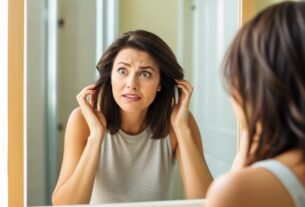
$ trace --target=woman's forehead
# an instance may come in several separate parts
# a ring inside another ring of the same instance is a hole
[[[131,48],[127,48],[123,49],[119,52],[114,61],[114,64],[118,64],[121,62],[127,63],[129,64],[133,64],[135,63],[143,65],[150,65],[154,67],[155,68],[157,68],[157,65],[153,58],[147,52]]]

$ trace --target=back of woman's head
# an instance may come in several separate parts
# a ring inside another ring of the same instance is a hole
[[[224,63],[224,73],[225,83],[230,93],[239,104],[243,110],[250,143],[248,150],[249,151],[255,140],[255,135],[259,138],[254,155],[249,157],[248,164],[261,160],[271,158],[293,148],[299,148],[303,150],[303,154],[305,157],[305,38],[305,1],[301,2],[285,2],[274,5],[262,11],[239,31],[227,53]]]
[[[131,48],[146,52],[151,56],[158,66],[160,70],[160,80],[161,90],[156,95],[155,99],[149,107],[146,117],[146,122],[153,134],[153,138],[164,138],[169,133],[170,123],[171,106],[175,95],[174,89],[176,84],[175,79],[183,79],[183,69],[178,63],[174,54],[169,47],[163,40],[153,33],[141,30],[134,31],[131,31],[123,34],[123,36],[114,41],[106,50],[97,64],[97,68],[100,75],[99,79],[96,84],[96,94],[100,95],[94,97],[94,108],[99,109],[104,113],[107,123],[107,128],[111,134],[115,134],[120,129],[120,111],[119,107],[115,101],[112,93],[111,82],[111,73],[114,61],[119,52],[123,49],[127,48]]]

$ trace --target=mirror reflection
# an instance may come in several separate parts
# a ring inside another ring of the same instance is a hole
[[[88,203],[93,204],[142,201],[168,200],[172,169],[176,159],[179,163],[179,168],[183,178],[183,184],[186,198],[203,198],[212,180],[210,173],[203,157],[201,139],[196,123],[189,111],[189,103],[193,87],[183,79],[183,70],[167,45],[157,36],[152,33],[142,30],[137,30],[126,33],[115,41],[108,47],[99,61],[97,66],[100,76],[96,83],[85,87],[77,96],[79,107],[72,111],[66,128],[64,148],[64,156],[59,178],[52,196],[52,204],[81,204]],[[175,101],[175,88],[180,92]]]
[[[51,204],[51,198],[58,179],[63,157],[65,134],[70,113],[79,106],[76,96],[87,86],[96,82],[99,76],[95,67],[108,45],[125,32],[139,29],[148,31],[157,35],[170,47],[184,71],[184,78],[193,88],[189,109],[192,113],[201,136],[191,135],[192,139],[199,137],[198,141],[193,143],[199,155],[192,155],[208,165],[202,174],[208,177],[210,172],[214,178],[229,170],[236,151],[236,139],[237,125],[228,98],[223,89],[219,76],[219,70],[224,51],[237,30],[239,21],[238,16],[239,1],[207,1],[171,0],[167,1],[155,0],[132,0],[100,1],[91,0],[87,1],[75,0],[42,1],[28,0],[28,11],[28,109],[27,114],[28,136],[28,174],[27,185],[28,205],[44,205]],[[188,192],[183,174],[181,162],[175,159],[166,180],[167,197],[156,197],[146,200],[169,199],[183,199],[194,194]],[[138,74],[133,69],[144,63],[153,67],[145,72],[161,71],[157,62],[150,53],[143,53],[147,57],[139,62],[135,61],[129,62],[131,54],[135,52],[138,58],[141,51],[136,50],[127,54],[128,58],[122,59],[126,71],[132,74]],[[138,134],[148,127],[144,124],[135,132],[121,126],[121,133],[127,136]],[[156,94],[165,91],[161,81],[160,92],[158,83],[156,89]],[[140,167],[147,170],[149,162],[143,161]],[[135,196],[122,201],[137,201],[141,198]],[[126,192],[133,188],[119,189],[117,190]],[[200,156],[202,149],[205,156]],[[142,176],[141,172],[133,175]],[[141,149],[138,153],[145,153]],[[176,152],[173,157],[178,157]],[[162,167],[162,172],[167,170]],[[116,202],[122,202],[117,198]],[[68,160],[72,159],[69,154]],[[134,100],[133,96],[128,98]],[[113,161],[110,165],[117,163]]]

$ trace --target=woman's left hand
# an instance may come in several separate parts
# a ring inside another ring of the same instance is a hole
[[[176,86],[181,89],[181,94],[180,94],[178,99],[179,99],[177,104],[174,104],[172,111],[171,118],[171,123],[174,128],[179,127],[188,126],[189,110],[190,99],[192,94],[193,88],[191,84],[185,80],[176,80],[177,85]]]

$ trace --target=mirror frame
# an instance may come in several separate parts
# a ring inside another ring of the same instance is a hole
[[[8,173],[8,202],[9,206],[26,206],[26,185],[26,168],[26,126],[26,93],[24,92],[26,89],[26,59],[27,55],[25,51],[26,49],[26,14],[26,0],[8,0],[8,95]],[[255,15],[256,11],[256,4],[255,0],[240,0],[241,6],[240,10],[241,20],[240,24],[242,25]],[[239,142],[240,128],[238,125],[237,146],[237,150],[239,147]]]
[[[25,7],[26,1],[24,0],[8,0],[8,202],[9,206],[22,206],[26,205],[25,199],[26,189],[24,188],[26,185],[25,180],[26,171],[24,166],[26,162],[25,160],[26,156],[24,148],[25,147],[24,140],[26,140],[24,129],[26,129],[26,123],[23,118],[26,117],[26,112],[24,109],[26,102],[26,97],[23,90],[27,88],[24,85],[26,66],[25,64],[26,56],[25,50],[26,48],[24,39],[26,38],[25,22],[26,18]]]

